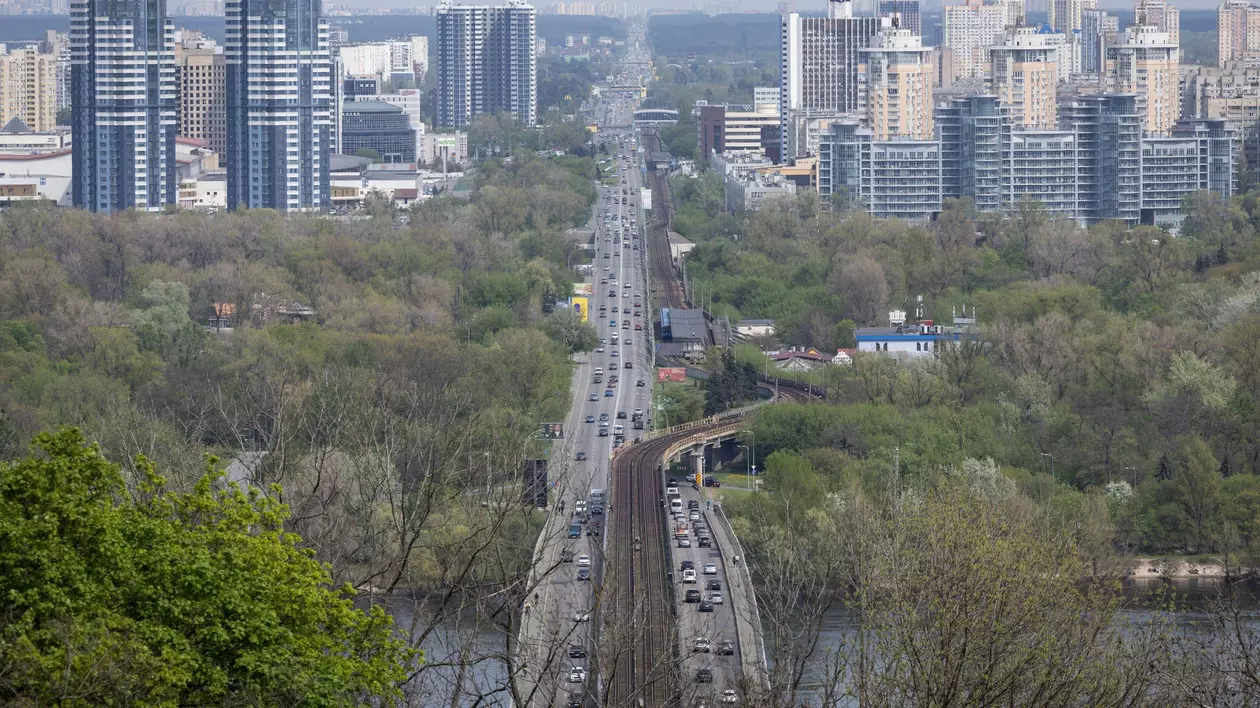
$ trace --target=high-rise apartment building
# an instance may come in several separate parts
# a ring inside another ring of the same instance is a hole
[[[1087,225],[1114,219],[1131,224],[1173,224],[1181,218],[1181,203],[1187,195],[1206,190],[1225,200],[1236,191],[1237,133],[1226,120],[1179,121],[1166,136],[1142,136],[1143,116],[1135,95],[1129,94],[1064,95],[1061,126],[1053,130],[1022,130],[995,96],[975,95],[956,98],[937,107],[937,141],[873,140],[873,133],[855,121],[834,122],[821,137],[818,166],[818,187],[820,198],[834,206],[863,208],[877,218],[931,219],[942,209],[943,199],[969,197],[981,212],[1009,211],[1028,199],[1043,203],[1051,214]]]
[[[55,55],[57,67],[57,110],[71,107],[70,77],[71,73],[71,45],[68,33],[51,30],[47,30],[40,48],[43,52]]]
[[[1218,65],[1223,67],[1229,61],[1250,59],[1260,48],[1260,7],[1253,7],[1248,0],[1226,0],[1218,9]]]
[[[1081,29],[1082,11],[1090,9],[1097,9],[1097,0],[1048,0],[1048,22],[1055,30],[1070,36],[1072,32]]]
[[[1152,26],[1167,34],[1171,43],[1179,45],[1179,22],[1180,12],[1178,8],[1169,4],[1164,0],[1137,0],[1135,7],[1135,25],[1147,25]]]
[[[222,156],[227,152],[226,59],[222,47],[198,32],[184,31],[178,36],[175,47],[178,95],[178,136],[206,140],[211,150]]]
[[[897,18],[895,23],[898,28],[909,30],[914,36],[922,36],[922,30],[921,9],[919,0],[877,0],[876,15],[882,18]]]
[[[864,70],[865,108],[866,121],[875,140],[887,140],[898,137],[929,141],[933,136],[933,91],[935,70],[932,60],[932,48],[922,46],[921,38],[908,30],[890,28],[878,32],[873,39],[870,47],[859,50]]]
[[[1006,6],[985,4],[982,0],[967,0],[965,5],[945,6],[941,31],[941,46],[949,50],[952,57],[953,79],[957,79],[983,76],[988,47],[1001,41],[1010,13]]]
[[[537,123],[536,10],[522,0],[510,0],[503,6],[453,5],[447,0],[437,6],[437,126],[460,128],[466,126],[477,116],[502,112],[510,113],[521,124]]]
[[[1011,118],[1016,124],[1028,129],[1053,130],[1058,126],[1056,92],[1059,75],[1058,58],[1062,47],[1048,40],[1050,35],[1040,33],[1034,28],[1022,27],[1009,30],[1003,42],[989,49],[992,90],[1007,108]]]
[[[321,16],[321,0],[227,0],[226,12],[228,208],[270,208],[285,212],[325,209],[329,204],[330,156],[333,131],[333,66],[328,39],[328,23]]]
[[[92,211],[108,213],[130,209],[159,210],[175,202],[177,189],[175,140],[177,115],[174,52],[174,26],[165,13],[165,0],[76,0],[72,7],[71,27],[73,131],[73,204]]]
[[[859,77],[860,49],[870,46],[873,37],[882,28],[892,27],[887,18],[855,17],[851,1],[828,1],[828,17],[802,17],[797,13],[788,13],[781,17],[780,115],[782,136],[790,133],[788,124],[795,116],[816,113],[836,114],[855,113],[861,110]],[[785,153],[783,158],[792,158],[798,155]],[[793,142],[784,142],[785,148],[790,148]]]
[[[1099,75],[1105,73],[1105,45],[1115,43],[1118,33],[1118,18],[1100,9],[1087,9],[1082,12],[1080,39],[1080,51],[1081,73]]]
[[[1179,51],[1177,45],[1170,42],[1166,34],[1151,26],[1134,26],[1122,33],[1117,44],[1106,48],[1108,82],[1111,92],[1138,94],[1145,109],[1145,131],[1150,134],[1166,134],[1180,118],[1180,96]]]
[[[0,123],[6,124],[14,118],[20,118],[30,130],[39,132],[52,131],[56,126],[58,78],[58,60],[56,55],[41,52],[33,46],[22,49],[16,49],[0,55]]]

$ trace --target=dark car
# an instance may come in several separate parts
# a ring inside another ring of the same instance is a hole
[[[711,539],[708,537],[699,537],[698,540],[698,548],[711,548]]]
[[[685,592],[685,602],[690,603],[697,603],[701,601],[701,591],[697,589],[690,589]]]
[[[682,570],[694,570],[695,566],[694,561],[690,560],[683,560],[680,566]]]
[[[703,480],[704,486],[717,488],[721,486],[720,481],[715,478],[711,476],[706,476]]]
[[[577,572],[576,579],[579,581],[589,581],[591,577],[589,568],[580,568]]]
[[[626,419],[627,415],[625,411],[618,411],[616,415],[617,420],[618,419]]]
[[[575,458],[576,461],[586,461],[587,457],[585,452],[580,451],[576,453]]]
[[[678,485],[678,481],[673,478],[669,478],[666,483],[667,488],[676,488]]]
[[[633,363],[634,362],[628,361],[624,363],[624,368],[627,369],[633,369]]]
[[[706,586],[708,590],[713,591],[719,591],[722,589],[720,580],[712,579],[708,581]]]
[[[734,655],[734,643],[728,640],[725,640],[719,645],[717,653],[720,655]]]
[[[699,509],[699,500],[693,500],[688,500],[687,505],[687,509]]]
[[[643,379],[639,379],[637,382],[636,386],[639,387],[645,387],[645,382]]]
[[[700,602],[699,609],[698,607],[699,612],[714,612],[714,607],[713,603],[708,601]]]
[[[607,437],[609,436],[608,429],[606,428],[600,428],[599,430],[598,437]]]
[[[578,644],[573,644],[568,647],[568,656],[571,658],[583,658],[587,657],[587,653],[584,647]]]
[[[585,418],[585,422],[588,423],[594,423],[596,418],[592,415],[587,415]]]
[[[702,668],[697,671],[696,678],[696,682],[701,683],[711,683],[713,680],[713,673],[711,669],[707,668]]]

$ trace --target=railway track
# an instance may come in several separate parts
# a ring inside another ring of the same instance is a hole
[[[682,285],[673,263],[668,236],[668,232],[672,217],[672,205],[670,199],[668,181],[666,176],[653,171],[648,178],[652,192],[653,220],[649,236],[653,283],[656,290],[656,307],[683,308],[688,307]],[[651,152],[660,150],[659,134],[652,132],[644,135],[645,149]]]
[[[613,484],[612,513],[609,525],[613,574],[607,581],[606,591],[612,600],[604,618],[605,636],[614,638],[612,675],[609,679],[607,705],[619,708],[635,706],[671,706],[676,704],[680,689],[671,585],[667,581],[664,509],[661,503],[663,480],[658,468],[667,449],[680,438],[694,434],[693,429],[630,446],[615,457],[612,468]],[[639,550],[633,550],[638,539]]]

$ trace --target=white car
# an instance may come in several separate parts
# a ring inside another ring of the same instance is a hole
[[[691,569],[687,569],[682,571],[682,583],[695,583],[697,579],[695,571]]]
[[[709,653],[711,650],[710,640],[703,637],[697,637],[695,640],[693,651],[698,652]]]
[[[718,592],[712,592],[709,596],[708,601],[714,604],[723,604],[724,600],[722,593]]]
[[[575,666],[570,669],[568,677],[568,682],[573,683],[581,683],[585,681],[586,677],[586,672],[584,668],[577,666]]]
[[[717,569],[715,563],[705,563],[703,566],[703,573],[706,575],[713,575],[717,574]]]
[[[590,615],[589,611],[579,610],[573,614],[572,620],[576,623],[588,622],[590,619]]]
[[[585,567],[589,568],[591,565],[591,560],[590,556],[586,554],[578,555],[577,562],[577,567]]]
[[[738,703],[739,699],[735,689],[725,689],[722,694],[721,699],[721,703],[731,704]]]

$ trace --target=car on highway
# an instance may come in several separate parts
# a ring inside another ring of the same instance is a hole
[[[586,581],[590,581],[591,577],[591,573],[589,568],[579,568],[576,574],[576,580],[584,582]]]
[[[627,415],[625,411],[618,411],[616,415],[616,419],[622,420],[627,418]]]
[[[598,401],[599,396],[595,393],[591,393],[589,396],[589,401],[594,402]]]
[[[589,555],[585,554],[582,554],[577,557],[577,565],[580,567],[585,567],[589,568],[591,565],[591,559]]]
[[[692,569],[687,569],[682,571],[682,583],[695,583],[697,579],[696,572]]]
[[[572,522],[567,529],[567,538],[580,538],[582,529],[580,522]]]
[[[711,683],[713,680],[713,671],[708,668],[702,668],[697,671],[695,680],[699,683]]]
[[[723,594],[719,592],[711,592],[708,598],[708,601],[714,604],[724,604],[724,599]]]
[[[695,565],[694,561],[690,560],[683,560],[680,565],[680,570],[695,570]]]
[[[568,681],[571,683],[580,683],[585,681],[586,675],[585,669],[581,667],[575,666],[569,670]]]
[[[739,700],[738,695],[734,689],[725,689],[722,694],[721,698],[721,702],[725,704],[731,704],[738,703]]]
[[[698,610],[700,612],[707,612],[711,613],[715,611],[713,603],[706,601],[700,603]]]
[[[589,424],[590,423],[595,423],[595,417],[592,415],[587,415],[585,418],[585,422]]]
[[[575,461],[586,461],[587,457],[586,453],[582,451],[578,451],[575,456]]]
[[[700,514],[698,510],[691,510],[689,513],[689,520],[694,522],[700,520]]]
[[[645,381],[642,379],[638,379],[636,385],[638,387],[645,387]]]
[[[573,562],[575,556],[572,550],[566,549],[562,551],[561,558],[561,562]]]
[[[705,563],[702,570],[703,574],[708,575],[713,575],[717,574],[717,568],[715,563]]]
[[[707,581],[706,586],[708,590],[722,590],[721,582],[716,579],[711,579]]]
[[[565,704],[566,708],[583,708],[584,704],[582,696],[575,694],[570,694]]]
[[[596,353],[604,353],[605,349],[603,345],[599,345],[595,350]]]
[[[633,362],[629,361],[628,361],[624,363],[623,368],[626,369],[633,369]]]
[[[567,653],[570,658],[587,658],[587,652],[583,646],[579,644],[570,644]]]
[[[589,622],[590,620],[590,612],[587,610],[576,610],[572,616],[572,621],[576,623]]]
[[[734,655],[734,645],[732,641],[728,640],[723,640],[720,644],[717,651],[718,655]]]
[[[614,394],[612,389],[606,389],[604,393],[604,397],[612,397]]]
[[[619,352],[618,350],[614,350],[610,353],[610,357],[619,357]],[[615,366],[615,361],[613,364],[614,368]]]
[[[694,642],[693,652],[709,653],[711,650],[711,645],[709,639],[702,637],[697,637]]]
[[[700,590],[696,589],[688,589],[685,593],[684,597],[686,603],[698,603],[702,601],[702,594]]]

